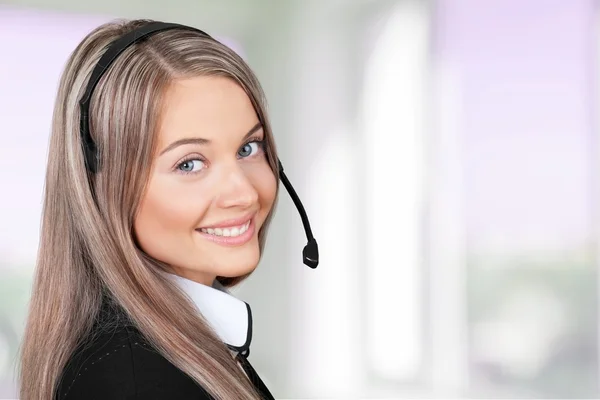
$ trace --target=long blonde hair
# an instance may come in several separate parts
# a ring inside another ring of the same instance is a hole
[[[233,79],[246,91],[264,128],[269,163],[278,181],[277,156],[261,86],[249,67],[235,52],[218,42],[193,31],[175,29],[158,33],[124,51],[101,80],[92,97],[90,111],[90,126],[93,138],[99,149],[102,168],[98,174],[89,175],[85,168],[79,126],[79,102],[93,68],[109,44],[125,33],[149,21],[113,21],[97,28],[87,35],[70,57],[61,78],[54,111],[46,178],[40,243],[27,322],[21,349],[19,378],[21,400],[47,400],[54,397],[65,365],[75,349],[89,332],[98,315],[103,297],[107,296],[118,304],[157,350],[173,364],[187,374],[217,399],[252,399],[260,398],[235,361],[226,345],[220,341],[188,299],[166,275],[169,267],[143,253],[136,244],[132,226],[149,174],[156,142],[155,135],[165,90],[174,79],[192,76],[218,75]],[[272,209],[259,234],[261,254],[272,213]],[[247,277],[217,278],[224,285],[229,288]]]

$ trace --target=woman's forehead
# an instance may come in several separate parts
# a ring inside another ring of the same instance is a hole
[[[166,146],[171,142],[190,137],[197,137],[212,142],[230,139],[241,139],[251,128],[255,126],[258,120],[255,110],[246,92],[234,81],[226,77],[210,76],[197,77],[176,80],[169,86],[165,94],[159,132],[159,148]]]

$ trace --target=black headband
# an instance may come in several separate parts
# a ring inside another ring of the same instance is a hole
[[[98,172],[101,166],[96,145],[93,140],[89,128],[89,109],[92,93],[103,75],[119,55],[130,46],[137,42],[142,40],[155,33],[176,28],[195,31],[210,38],[209,35],[198,29],[180,24],[159,22],[151,22],[127,33],[114,41],[100,59],[94,69],[88,82],[86,90],[80,102],[80,129],[86,168],[92,173]],[[300,215],[308,242],[303,251],[303,262],[308,266],[314,269],[318,266],[318,260],[319,256],[317,243],[312,233],[307,215],[299,198],[284,172],[282,164],[278,159],[279,174],[281,180],[292,199]]]

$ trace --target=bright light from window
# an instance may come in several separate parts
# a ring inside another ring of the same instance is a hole
[[[364,104],[365,166],[367,170],[367,255],[367,316],[367,353],[371,369],[385,379],[408,380],[417,375],[422,357],[422,261],[422,202],[424,174],[424,145],[423,112],[425,91],[428,9],[419,1],[404,1],[393,13],[377,41],[372,56],[367,65]]]

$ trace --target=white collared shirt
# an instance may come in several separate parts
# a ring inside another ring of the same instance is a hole
[[[250,306],[245,302],[235,297],[231,294],[216,280],[212,287],[208,286],[174,274],[168,274],[177,284],[190,298],[206,321],[226,345],[238,352],[244,352],[249,349],[250,344],[252,337],[252,316]]]
[[[231,354],[241,371],[256,385],[256,380],[265,385],[252,366],[248,363],[247,358],[252,337],[252,314],[249,304],[233,296],[228,290],[215,280],[212,286],[207,286],[177,275],[169,273],[169,275],[175,282],[190,298],[206,321],[220,338],[230,349]],[[250,373],[244,367],[244,362],[250,370]]]

